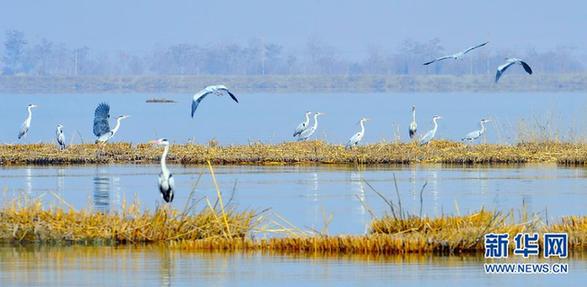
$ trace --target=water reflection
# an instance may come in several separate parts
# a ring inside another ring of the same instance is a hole
[[[96,175],[93,179],[94,188],[93,193],[93,205],[94,209],[100,212],[105,213],[110,213],[110,197],[111,187],[110,178],[106,174],[106,170],[99,167],[96,171]]]

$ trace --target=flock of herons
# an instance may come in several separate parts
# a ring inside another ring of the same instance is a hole
[[[94,115],[93,132],[96,137],[96,143],[105,143],[109,140],[116,134],[120,127],[121,121],[131,116],[128,115],[117,116],[114,128],[110,128],[109,122],[110,116],[110,107],[107,103],[102,103],[97,106]],[[162,138],[148,142],[165,147],[160,160],[161,168],[161,172],[158,178],[158,184],[163,200],[168,203],[172,202],[174,197],[174,179],[166,165],[166,159],[169,149],[169,142],[166,138]],[[207,87],[194,95],[191,107],[191,117],[193,118],[197,108],[204,98],[210,95],[215,95],[219,96],[226,95],[230,96],[234,101],[238,103],[236,96],[223,85],[215,85]],[[310,125],[310,116],[313,112],[306,112],[304,121],[298,125],[292,136],[299,141],[306,141],[315,133],[318,127],[318,117],[324,113],[319,112],[315,112],[313,118],[313,125]],[[496,73],[495,82],[497,82],[506,70],[511,66],[515,64],[521,65],[528,74],[532,74],[532,70],[528,64],[522,60],[517,58],[508,58],[504,64],[499,66]],[[359,122],[361,129],[350,138],[345,146],[347,149],[351,149],[359,144],[364,137],[365,129],[365,122],[369,120],[363,117]],[[485,46],[489,42],[485,42],[454,54],[437,58],[423,64],[427,65],[447,59],[460,59],[466,54],[478,48]],[[438,126],[437,121],[443,117],[436,115],[432,119],[433,125],[432,129],[419,138],[419,145],[426,145],[435,137]],[[32,116],[32,109],[38,106],[30,103],[27,107],[28,114],[18,135],[18,139],[25,137],[28,133],[31,124]],[[461,139],[464,141],[474,141],[483,135],[485,131],[484,123],[490,121],[483,118],[480,122],[480,129],[469,133]],[[63,125],[59,124],[56,129],[56,140],[61,150],[66,149]],[[412,120],[409,126],[409,135],[411,139],[416,139],[417,126],[416,119],[416,110],[414,106],[412,108]]]

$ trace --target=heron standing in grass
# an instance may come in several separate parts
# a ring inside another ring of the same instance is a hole
[[[432,119],[434,125],[433,129],[427,132],[420,140],[420,145],[425,145],[427,144],[434,138],[438,127],[437,120],[442,119],[442,117],[437,115],[434,115]]]
[[[410,123],[409,130],[409,135],[410,139],[413,139],[415,137],[417,129],[416,116],[416,110],[415,106],[412,106],[412,122]]]
[[[197,108],[202,100],[207,96],[211,94],[214,94],[218,96],[223,96],[221,95],[227,94],[238,104],[238,100],[233,93],[230,92],[226,86],[222,85],[211,85],[213,86],[208,86],[194,95],[193,98],[191,108],[191,117],[193,118]]]
[[[120,127],[121,120],[131,117],[128,115],[124,115],[116,117],[116,124],[114,128],[110,130],[109,123],[110,114],[109,113],[110,109],[109,105],[105,103],[101,103],[95,110],[94,118],[93,133],[97,136],[96,143],[105,143],[115,135]]]
[[[64,150],[66,146],[65,143],[65,139],[63,130],[63,126],[62,124],[58,124],[56,128],[56,139],[59,146],[60,150]]]
[[[23,123],[20,130],[18,135],[18,139],[20,139],[28,134],[28,132],[30,128],[32,117],[32,109],[37,107],[37,105],[33,104],[29,104],[27,107],[28,114],[27,117]]]
[[[370,119],[364,118],[362,118],[359,122],[359,123],[361,127],[361,131],[358,132],[351,137],[345,146],[345,149],[350,149],[353,147],[357,146],[360,142],[363,139],[365,130],[364,125],[365,122],[369,120]]]
[[[480,127],[482,127],[478,130],[476,130],[469,133],[463,138],[462,137],[462,141],[465,141],[470,142],[475,140],[482,136],[485,132],[486,130],[484,124],[490,121],[490,120],[485,119],[481,119],[480,123]]]
[[[305,141],[314,134],[317,129],[318,125],[318,116],[323,115],[325,114],[317,111],[314,115],[314,123],[312,127],[307,128],[300,133],[298,139],[298,141]]]
[[[293,137],[299,136],[302,132],[308,128],[310,119],[309,117],[311,113],[312,112],[308,111],[305,114],[305,120],[297,126],[297,127],[294,132]]]
[[[160,162],[161,166],[161,171],[158,178],[158,182],[159,190],[164,201],[168,203],[172,202],[174,197],[174,179],[172,175],[166,165],[166,159],[169,149],[169,141],[165,138],[160,138],[162,139],[150,141],[150,143],[162,146],[164,147]]]

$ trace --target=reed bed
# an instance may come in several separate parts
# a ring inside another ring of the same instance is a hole
[[[486,144],[476,145],[467,145],[459,142],[443,141],[434,141],[428,146],[420,146],[416,143],[380,143],[361,146],[352,150],[345,150],[343,146],[331,144],[320,141],[294,142],[276,144],[255,144],[220,146],[214,141],[207,145],[187,144],[178,144],[172,145],[168,161],[183,164],[202,164],[210,161],[214,164],[260,164],[264,165],[281,164],[397,164],[427,163],[464,164],[509,164],[532,163],[585,164],[587,160],[587,144],[554,142],[532,143],[523,143],[512,145]],[[146,144],[115,143],[106,145],[84,144],[71,145],[62,152],[53,144],[0,145],[0,165],[49,164],[89,164],[112,163],[153,163],[159,159],[160,150]]]

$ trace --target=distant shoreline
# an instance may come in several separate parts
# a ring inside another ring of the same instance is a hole
[[[106,93],[110,92],[125,93],[190,93],[198,90],[207,85],[222,83],[236,90],[247,92],[274,92],[278,93],[297,92],[507,92],[560,92],[587,91],[587,73],[580,74],[536,75],[529,76],[514,74],[508,75],[495,85],[492,75],[465,75],[461,76],[445,75],[426,75],[404,76],[399,75],[327,76],[319,75],[315,76],[299,75],[275,76],[198,76],[194,75],[180,76],[68,76],[0,76],[0,94],[14,93],[18,94],[33,93]]]

